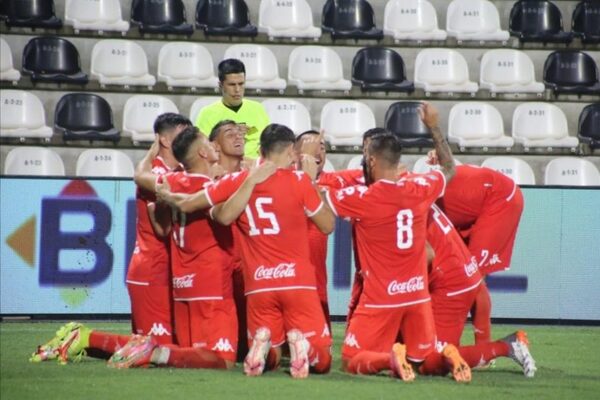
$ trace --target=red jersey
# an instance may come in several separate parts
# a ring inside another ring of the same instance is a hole
[[[173,212],[173,221],[171,239],[171,268],[173,279],[173,289],[174,299],[179,301],[218,300],[232,297],[232,284],[231,280],[232,268],[229,257],[224,249],[224,244],[220,242],[221,238],[216,233],[215,226],[216,222],[212,221],[207,210],[201,210],[190,213]],[[210,178],[201,174],[192,174],[185,172],[178,172],[165,175],[173,192],[193,194],[203,189],[213,182]]]
[[[381,308],[405,306],[429,301],[426,254],[425,250],[427,217],[431,204],[444,192],[445,178],[442,173],[434,171],[427,174],[416,174],[404,177],[396,181],[380,180],[369,186],[354,186],[328,193],[327,199],[335,213],[341,217],[349,218],[353,221],[356,247],[364,281],[364,289],[361,295],[361,302],[367,307]]]
[[[488,168],[469,165],[457,165],[456,173],[446,190],[443,198],[436,203],[446,214],[459,231],[470,228],[483,211],[496,206],[500,206],[514,196],[517,186],[513,180],[501,173]]]
[[[151,202],[155,202],[156,198],[153,192],[146,191],[138,187],[136,191],[136,209],[137,213],[136,222],[136,240],[133,255],[141,261],[139,262],[132,262],[129,267],[126,280],[129,283],[141,285],[151,285],[169,286],[169,268],[168,239],[156,236],[148,214],[147,204]],[[160,176],[165,174],[171,170],[159,156],[152,161],[152,173]]]
[[[308,218],[318,212],[323,205],[320,196],[312,185],[308,176],[302,172],[279,168],[270,178],[255,187],[244,213],[235,221],[239,234],[235,237],[240,239],[238,247],[242,255],[244,270],[244,279],[246,295],[266,291],[296,289],[316,289],[314,268],[310,261],[308,238]],[[206,196],[212,205],[220,203],[232,196],[248,175],[248,170],[226,175],[206,190]]]
[[[429,274],[429,286],[430,292],[439,291],[444,293],[448,296],[454,296],[476,288],[482,280],[475,257],[470,253],[460,236],[446,215],[434,204],[429,211],[427,226],[427,240],[436,252],[432,264],[432,268]]]

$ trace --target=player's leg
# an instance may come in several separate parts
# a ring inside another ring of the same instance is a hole
[[[470,310],[472,318],[472,322],[474,331],[475,343],[483,343],[491,341],[491,309],[492,311],[491,297],[485,281],[482,281],[479,287],[476,291],[476,297]]]
[[[234,268],[232,276],[233,282],[233,293],[235,301],[238,330],[238,340],[237,361],[242,362],[247,354],[248,352],[248,342],[246,339],[248,335],[248,331],[246,317],[246,297],[244,293],[243,271],[242,271],[241,266],[238,268]]]
[[[150,335],[156,338],[157,343],[166,345],[174,343],[173,332],[173,312],[172,289],[168,286],[151,285],[147,286],[140,285],[136,285],[128,283],[127,286],[130,297],[132,316],[132,323],[133,333],[143,335]]]
[[[354,312],[359,303],[360,298],[363,288],[363,280],[360,270],[355,271],[354,279],[351,291],[351,294],[348,306],[346,332]]]
[[[478,288],[449,297],[444,291],[437,291],[435,290],[431,292],[431,302],[434,318],[437,344],[436,342],[436,347],[440,352],[446,344],[460,345],[460,341],[469,312],[474,302]]]

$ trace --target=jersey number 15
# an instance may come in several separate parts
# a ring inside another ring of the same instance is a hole
[[[250,227],[249,232],[249,236],[256,236],[261,234],[266,235],[277,235],[280,231],[280,227],[274,212],[268,212],[263,209],[263,206],[267,204],[269,205],[273,203],[273,199],[269,197],[260,197],[255,200],[254,207],[258,219],[268,220],[270,224],[270,227],[266,227],[261,229],[256,226],[256,221],[253,214],[253,210],[251,209],[250,204],[246,206],[245,211],[248,221]]]

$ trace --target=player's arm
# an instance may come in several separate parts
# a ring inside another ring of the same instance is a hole
[[[428,272],[431,272],[432,268],[432,264],[435,257],[435,252],[433,248],[428,241],[427,243],[426,241],[426,252],[427,258]]]
[[[439,165],[448,183],[455,175],[455,165],[453,156],[450,148],[439,127],[439,115],[437,109],[427,102],[424,102],[418,111],[423,122],[429,128],[433,141]]]
[[[153,202],[148,203],[147,210],[151,224],[156,235],[160,237],[166,237],[170,233],[171,229],[172,220],[170,214],[170,210],[164,206],[158,205]]]
[[[207,198],[205,190],[202,190],[192,194],[174,193],[170,190],[170,186],[165,179],[162,183],[160,182],[155,183],[156,193],[157,199],[161,202],[184,213],[191,213],[198,210],[209,208],[211,204]]]
[[[329,234],[333,232],[335,225],[335,216],[333,212],[329,206],[324,202],[323,202],[321,207],[316,213],[309,216],[312,221],[323,234]]]
[[[138,187],[152,192],[155,191],[156,177],[157,177],[152,171],[152,162],[158,154],[159,146],[158,137],[157,137],[144,157],[138,164],[135,171],[134,177],[134,181]]]
[[[325,196],[325,192],[316,186],[315,182],[317,171],[317,167],[315,159],[312,155],[304,153],[301,156],[301,167],[305,174],[309,177],[311,182],[313,182],[313,188],[306,188],[310,192],[316,191],[320,200],[320,204],[316,211],[311,212],[307,210],[307,214],[320,231],[326,234],[333,232],[335,224],[335,216],[333,212],[326,202]],[[311,193],[307,198],[307,202],[313,201],[314,193]]]

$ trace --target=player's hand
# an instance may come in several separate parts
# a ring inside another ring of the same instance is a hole
[[[427,164],[432,165],[438,165],[439,163],[439,162],[436,151],[434,150],[430,150],[427,155]]]
[[[253,184],[259,184],[263,182],[267,179],[277,171],[277,166],[271,161],[266,161],[261,164],[250,169],[250,172],[248,178]]]
[[[322,128],[319,135],[315,137],[315,135],[306,135],[306,137],[303,137],[301,146],[300,151],[301,155],[307,154],[313,157],[317,157],[321,151],[321,147],[324,142],[324,131]]]
[[[250,170],[256,166],[257,164],[257,160],[255,159],[244,157],[240,164],[240,168],[243,170]]]
[[[239,129],[243,136],[246,136],[248,133],[250,129],[249,130],[249,126],[244,123],[240,123],[238,124],[237,125],[238,129]]]
[[[438,111],[431,103],[427,102],[422,102],[422,104],[419,108],[419,115],[424,124],[430,129],[439,126],[439,115]]]
[[[215,180],[220,178],[228,172],[220,165],[221,164],[215,163],[210,166],[209,173],[209,175],[212,179],[216,179]]]
[[[300,162],[301,162],[301,169],[310,177],[311,181],[315,181],[318,171],[318,166],[315,159],[312,155],[306,154],[302,154]]]
[[[156,188],[156,195],[157,201],[165,203],[169,205],[173,205],[171,188],[167,180],[163,178],[162,182],[157,182],[155,186]]]

